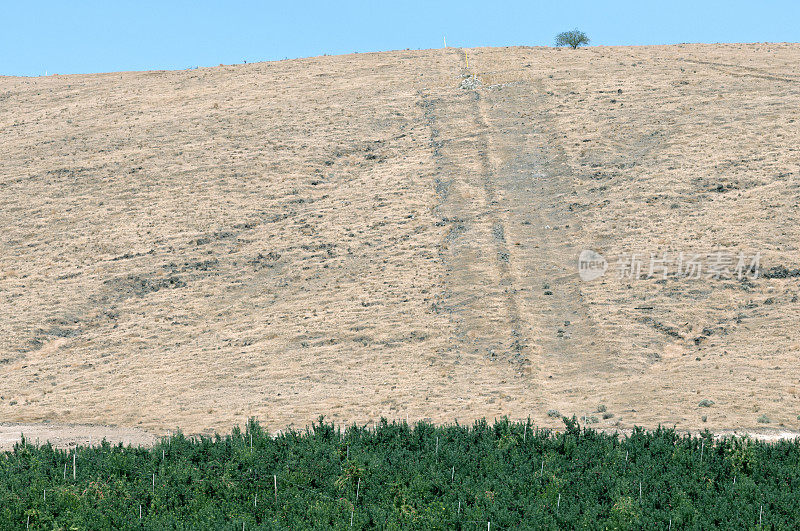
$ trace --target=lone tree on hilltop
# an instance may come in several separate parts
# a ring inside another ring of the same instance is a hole
[[[556,47],[569,46],[574,49],[576,49],[582,45],[588,45],[590,41],[587,35],[583,32],[576,29],[560,33],[556,36],[555,43]]]

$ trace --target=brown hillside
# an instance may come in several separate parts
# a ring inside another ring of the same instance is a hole
[[[755,44],[565,49],[527,48],[448,49],[351,55],[180,71],[0,79],[0,422],[69,422],[139,427],[153,432],[223,430],[254,415],[271,429],[305,425],[321,414],[338,422],[367,422],[384,417],[440,422],[506,415],[556,427],[547,410],[596,418],[598,428],[675,424],[681,429],[800,428],[800,301],[800,225],[800,44]],[[644,257],[643,277],[651,254],[698,253],[706,265],[718,251],[761,255],[761,275],[756,279],[720,278],[619,278],[616,262],[634,252]],[[595,249],[611,264],[604,277],[587,283],[578,277],[577,259],[581,249]]]

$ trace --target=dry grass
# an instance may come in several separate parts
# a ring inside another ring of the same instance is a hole
[[[796,109],[800,101],[799,45],[689,45],[569,50],[514,48],[470,50],[467,70],[463,52],[455,49],[354,55],[192,70],[30,78],[0,78],[0,310],[0,420],[24,422],[50,420],[135,426],[158,432],[178,426],[188,431],[223,430],[253,415],[272,428],[304,425],[319,414],[350,423],[386,417],[445,421],[509,415],[557,426],[548,409],[584,416],[602,402],[611,414],[600,426],[675,424],[686,429],[756,428],[760,414],[791,429],[798,426],[799,279],[624,281],[610,271],[601,281],[580,282],[575,266],[578,250],[592,247],[610,259],[632,252],[709,252],[716,248],[762,252],[762,266],[796,268],[800,198]],[[459,89],[462,76],[473,72],[484,84],[477,90]]]

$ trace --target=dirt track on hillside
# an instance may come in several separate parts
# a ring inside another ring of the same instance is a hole
[[[0,182],[0,304],[6,317],[0,325],[0,422],[55,422],[126,425],[162,434],[171,429],[209,433],[257,417],[272,430],[306,425],[319,415],[348,424],[390,418],[441,422],[507,415],[557,427],[548,410],[587,418],[606,430],[674,423],[681,429],[756,429],[765,414],[771,426],[797,430],[798,398],[798,217],[800,210],[797,109],[800,98],[797,45],[723,45],[561,50],[530,48],[412,51],[319,58],[185,71],[0,79],[0,154],[4,160]],[[611,261],[630,253],[710,252],[718,248],[759,252],[769,277],[750,280],[624,279],[612,269],[595,282],[580,281],[576,265],[581,249],[594,249]]]

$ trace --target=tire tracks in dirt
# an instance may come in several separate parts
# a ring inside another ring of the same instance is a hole
[[[713,70],[737,77],[743,78],[748,77],[762,79],[795,83],[800,82],[800,78],[795,74],[769,72],[757,68],[740,65],[725,63],[709,61],[689,59],[683,59],[684,62],[696,65],[703,65],[708,67]]]
[[[480,96],[475,92],[456,93],[454,97],[432,94],[423,90],[420,94],[426,122],[430,130],[430,143],[435,163],[437,193],[440,201],[437,210],[443,222],[451,227],[439,251],[448,267],[447,291],[443,311],[449,313],[455,325],[458,348],[467,350],[471,355],[482,355],[493,361],[501,360],[512,365],[518,375],[527,372],[530,362],[527,355],[526,340],[521,331],[522,320],[509,263],[509,254],[504,221],[497,213],[498,199],[494,184],[490,150],[489,127],[479,105]],[[457,63],[464,60],[463,51],[452,50],[451,56]]]
[[[510,262],[515,290],[524,324],[523,333],[531,339],[530,351],[536,362],[536,371],[531,374],[546,403],[574,410],[596,400],[596,396],[586,396],[586,389],[601,389],[612,380],[624,361],[613,355],[592,316],[591,309],[584,300],[576,261],[581,250],[593,247],[593,242],[588,241],[569,205],[581,194],[566,155],[562,149],[545,88],[538,81],[519,83],[483,90],[480,108],[491,131],[492,151],[497,160],[491,177],[501,196],[499,210],[503,214],[512,252]],[[530,119],[521,119],[520,115],[528,115]]]
[[[509,86],[420,94],[435,162],[436,186],[440,203],[436,208],[443,222],[451,226],[439,252],[448,269],[443,310],[451,314],[456,336],[453,348],[505,364],[507,374],[513,374],[527,404],[576,406],[584,397],[585,388],[608,381],[615,364],[582,299],[577,272],[577,255],[584,246],[576,219],[567,206],[575,193],[571,171],[553,138],[543,87],[523,82]],[[451,55],[461,69],[467,63],[463,50],[454,50]],[[518,120],[522,111],[536,115],[534,123]]]

